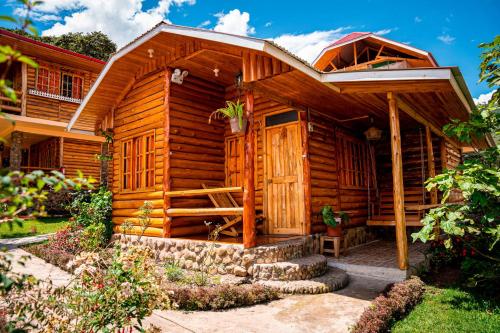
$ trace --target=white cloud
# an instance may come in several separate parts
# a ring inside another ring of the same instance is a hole
[[[449,45],[449,44],[453,43],[453,42],[456,38],[451,36],[448,34],[443,34],[439,36],[436,38],[444,43]]]
[[[479,95],[477,98],[473,98],[475,105],[482,104],[488,103],[495,91],[491,91],[491,92]]]
[[[215,15],[218,19],[216,26],[214,28],[215,31],[228,33],[245,36],[250,35],[255,33],[255,28],[249,25],[250,18],[250,14],[247,12],[242,12],[238,9],[234,9],[225,14],[221,12]]]
[[[333,30],[317,31],[304,34],[286,34],[270,39],[306,61],[311,62],[316,58],[322,50],[336,40],[345,35],[344,31],[352,27],[341,27]]]
[[[70,32],[84,32],[101,31],[109,36],[120,47],[146,31],[161,21],[165,20],[172,6],[193,5],[196,0],[158,0],[157,4],[150,9],[144,10],[143,5],[144,0],[47,0],[35,10],[35,15],[56,15],[67,14],[64,18],[48,29],[42,32],[42,35],[59,35]]]
[[[266,27],[270,27],[272,24],[272,22],[266,22],[264,26]]]
[[[415,24],[416,23],[418,23],[422,22],[422,18],[421,18],[418,16],[417,15],[414,19]]]
[[[205,27],[211,24],[211,21],[210,20],[206,20],[204,21],[197,26],[200,28]]]
[[[396,29],[386,28],[388,29],[384,29],[376,31],[373,33],[376,35],[382,36],[388,34],[394,30],[398,30]]]

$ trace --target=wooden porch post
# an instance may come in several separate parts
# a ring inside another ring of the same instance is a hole
[[[391,136],[392,165],[393,181],[393,194],[395,221],[396,236],[398,260],[398,267],[403,270],[408,268],[408,247],[406,233],[406,226],[404,204],[404,192],[403,175],[402,154],[398,105],[395,96],[391,91],[387,94],[389,105],[389,116]]]
[[[243,243],[245,248],[250,248],[256,246],[256,232],[255,209],[255,194],[254,171],[255,136],[254,131],[254,97],[252,89],[245,92],[245,108],[247,120],[247,128],[245,133],[244,142],[244,182],[243,205]]]
[[[27,68],[27,64],[22,62],[21,67],[21,90],[22,94],[21,99],[21,116],[26,116],[27,96],[27,79],[28,81],[27,74],[28,70]]]
[[[163,237],[167,238],[171,237],[171,217],[168,217],[167,210],[171,208],[171,201],[170,197],[165,195],[165,193],[171,191],[170,162],[170,98],[170,89],[171,71],[168,67],[165,72],[164,103],[164,131],[163,154],[163,219]]]
[[[304,227],[305,225],[304,231],[306,235],[311,234],[311,221],[312,213],[311,190],[311,174],[310,170],[309,147],[309,140],[308,121],[307,112],[299,112],[301,129],[302,145],[303,174],[304,205]]]
[[[430,177],[435,177],[436,174],[435,169],[435,161],[433,149],[432,136],[429,126],[426,126],[426,135],[427,153],[429,176]],[[437,190],[435,187],[431,192],[431,204],[436,204],[438,203],[438,199]]]

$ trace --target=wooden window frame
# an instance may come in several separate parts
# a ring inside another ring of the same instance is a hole
[[[61,74],[60,83],[61,87],[60,88],[60,95],[65,97],[77,99],[83,99],[83,88],[84,80],[83,76],[66,71],[61,71],[60,76]],[[71,83],[70,96],[65,95],[65,90],[69,90],[68,89],[64,87],[64,79],[65,75],[67,77],[71,77]],[[75,96],[75,87],[77,87],[78,96]],[[79,79],[79,84],[75,86],[75,81],[78,81],[75,79]]]
[[[128,137],[120,140],[120,170],[119,174],[120,184],[120,192],[142,192],[154,190],[156,172],[155,163],[156,159],[155,144],[155,131],[152,130],[145,133]],[[128,146],[127,155],[125,155],[125,147]]]
[[[59,96],[76,99],[83,99],[84,80],[84,76],[74,73],[70,71],[66,71],[60,68],[56,68],[48,66],[40,66],[36,71],[35,86],[35,90],[49,94]],[[64,91],[68,89],[64,87],[64,76],[71,77],[71,87],[70,96],[65,95]],[[47,83],[40,85],[39,81],[40,77],[41,71],[47,71]],[[51,85],[51,73],[54,81]],[[75,86],[75,81],[79,80],[77,85]],[[76,94],[75,92],[75,88],[76,86]]]
[[[36,72],[36,77],[35,84],[36,90],[50,94],[59,95],[61,91],[61,70],[47,66],[40,66]],[[39,80],[40,78],[40,71],[47,71],[47,81],[46,85],[40,86]],[[53,75],[54,80],[57,78],[56,83],[51,85],[51,72]]]
[[[342,133],[337,133],[336,138],[336,144],[339,186],[342,189],[367,189],[369,181],[373,182],[373,177],[368,176],[370,172],[369,161],[369,153],[368,144],[364,141],[355,137]]]

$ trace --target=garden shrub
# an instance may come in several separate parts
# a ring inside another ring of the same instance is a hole
[[[50,244],[44,243],[46,244],[36,244],[30,245],[23,247],[24,250],[44,260],[49,263],[62,269],[71,272],[73,272],[67,268],[67,264],[76,256],[74,255],[62,250],[55,249],[51,249]]]
[[[400,319],[404,316],[420,302],[423,296],[424,290],[424,283],[417,277],[412,277],[411,279],[395,284],[373,301],[370,307],[365,310],[352,330],[353,333],[374,333],[387,332],[393,322]]]
[[[95,192],[89,191],[80,191],[76,193],[70,206],[70,211],[76,223],[84,227],[87,227],[91,225],[104,224],[107,232],[105,234],[108,241],[113,232],[112,227],[111,215],[112,211],[112,193],[104,187],[100,187],[99,191]]]
[[[81,245],[82,239],[83,227],[74,223],[70,223],[70,224],[58,231],[52,236],[49,237],[48,242],[49,250],[57,252],[62,251],[74,255],[80,253],[82,249]]]
[[[165,270],[165,274],[168,281],[175,282],[182,281],[185,277],[184,271],[176,261],[173,260],[168,262],[164,265]]]
[[[106,232],[106,226],[103,224],[91,224],[84,229],[80,240],[80,245],[83,251],[91,252],[95,251],[100,248],[105,246],[107,241]]]
[[[236,285],[228,284],[223,284],[204,287],[190,286],[188,285],[184,286],[176,284],[168,284],[162,288],[170,291],[170,298],[177,307],[182,310],[219,310],[243,306],[247,306],[270,301],[275,300],[279,298],[279,292],[275,289],[259,285],[251,284]]]
[[[7,318],[17,317],[33,326],[33,331],[54,332],[132,332],[133,328],[143,332],[142,320],[151,314],[153,310],[160,307],[166,309],[170,308],[170,301],[167,294],[161,288],[163,275],[159,274],[155,262],[151,258],[151,252],[149,248],[131,247],[123,251],[118,248],[111,249],[111,254],[107,251],[93,252],[83,252],[75,257],[67,266],[74,271],[75,278],[69,285],[59,288],[55,288],[49,285],[30,286],[26,284],[21,293],[11,292],[0,305],[0,311],[5,311]],[[26,302],[26,299],[36,299],[36,302]],[[5,307],[1,308],[4,303]]]
[[[49,216],[53,216],[57,215],[64,216],[69,216],[70,214],[68,207],[71,203],[74,196],[75,196],[75,192],[68,189],[64,189],[56,192],[51,188],[48,192],[46,200],[43,203],[45,207],[45,210]]]

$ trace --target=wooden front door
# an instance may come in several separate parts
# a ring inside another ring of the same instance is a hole
[[[266,192],[267,210],[266,214],[267,228],[269,234],[303,234],[304,230],[304,196],[302,179],[303,175],[301,151],[301,144],[300,127],[298,121],[277,126],[274,126],[266,129]]]

